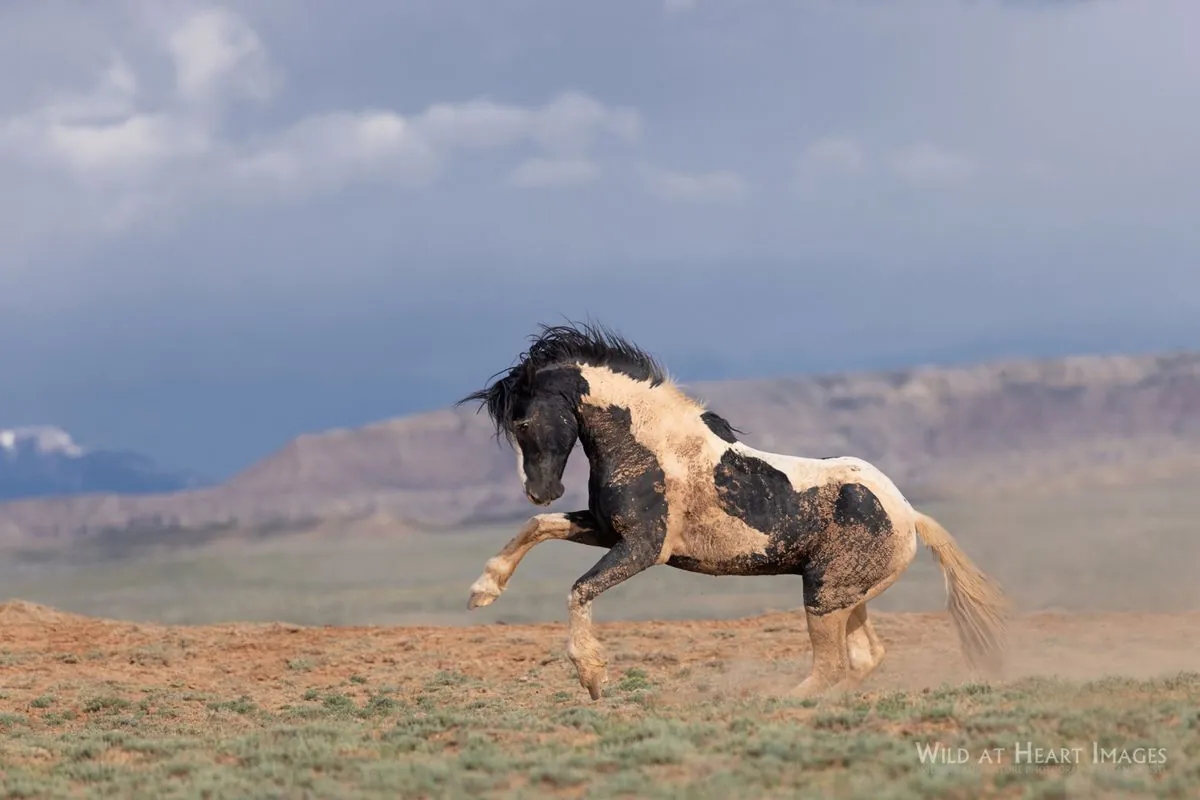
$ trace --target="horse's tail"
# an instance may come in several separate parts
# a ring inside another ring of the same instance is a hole
[[[930,516],[916,512],[916,531],[922,542],[933,552],[945,577],[948,609],[956,626],[963,653],[972,668],[997,673],[1002,669],[1005,649],[1007,645],[1006,618],[1009,604],[1000,585],[980,570],[960,548],[946,529]]]

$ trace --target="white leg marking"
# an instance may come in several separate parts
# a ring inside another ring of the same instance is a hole
[[[489,605],[499,597],[504,588],[498,579],[498,575],[503,567],[502,559],[493,556],[486,564],[483,572],[470,588],[471,595],[469,599],[468,608],[472,609]]]

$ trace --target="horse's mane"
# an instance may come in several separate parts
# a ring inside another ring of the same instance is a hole
[[[486,387],[457,401],[456,407],[474,401],[486,408],[495,426],[497,437],[502,434],[511,440],[511,428],[516,398],[532,390],[534,375],[541,369],[558,364],[581,363],[597,367],[605,367],[655,387],[667,380],[667,374],[654,357],[614,332],[598,324],[572,323],[564,325],[540,325],[541,332],[532,336],[529,348],[506,373],[496,373],[492,379],[505,375]]]

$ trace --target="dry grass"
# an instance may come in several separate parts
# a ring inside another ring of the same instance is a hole
[[[278,536],[253,543],[123,549],[118,556],[92,551],[9,553],[0,563],[5,593],[52,605],[0,605],[0,797],[677,797],[1192,797],[1200,794],[1200,620],[1194,535],[1200,498],[1189,490],[1151,486],[1000,501],[938,503],[923,508],[946,526],[979,566],[1000,580],[1021,611],[1059,606],[1078,610],[1018,617],[1010,632],[1009,672],[998,683],[978,683],[965,669],[937,568],[924,552],[903,580],[871,605],[889,656],[859,694],[799,704],[783,696],[807,674],[810,656],[802,613],[741,617],[799,605],[799,583],[791,578],[711,579],[661,567],[605,593],[595,607],[613,678],[600,702],[590,703],[563,656],[565,588],[600,556],[599,550],[556,542],[534,549],[496,605],[468,614],[466,589],[515,525],[434,537]],[[1092,744],[1107,749],[1163,748],[1167,764],[1093,764]],[[1075,764],[1013,765],[1017,743],[1078,754]],[[969,755],[966,764],[923,764],[918,750],[935,742]],[[1001,748],[1003,764],[978,763],[988,748]],[[79,617],[67,612],[150,621],[140,624]],[[290,623],[400,627],[306,627]],[[913,608],[937,613],[878,613]]]
[[[599,626],[613,677],[602,700],[591,704],[563,657],[560,625],[453,628],[307,628],[287,625],[166,627],[77,618],[32,605],[0,608],[0,792],[6,797],[577,797],[1028,797],[1191,797],[1200,791],[1200,658],[1195,651],[1200,615],[1041,615],[1020,620],[1014,633],[1014,671],[1006,682],[976,684],[964,670],[952,624],[944,615],[876,614],[889,659],[861,692],[816,701],[790,702],[783,694],[804,676],[809,656],[801,614],[712,622],[646,622]],[[1078,763],[1016,764],[1017,746],[1070,751]],[[920,749],[936,744],[969,754],[968,764],[922,763]],[[1138,759],[1153,747],[1156,764],[1094,764],[1093,745]],[[992,764],[978,760],[1000,748]]]

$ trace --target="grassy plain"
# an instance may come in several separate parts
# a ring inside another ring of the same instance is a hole
[[[889,656],[860,692],[813,702],[789,701],[785,693],[806,675],[810,658],[796,579],[783,578],[713,579],[658,567],[601,596],[595,608],[612,678],[604,698],[591,704],[563,655],[565,590],[601,553],[594,549],[552,542],[533,550],[495,606],[467,613],[467,586],[516,526],[413,537],[368,536],[351,529],[211,542],[194,548],[181,541],[113,550],[87,543],[66,550],[9,552],[0,562],[5,595],[26,600],[0,606],[0,797],[242,798],[601,797],[1200,797],[1200,619],[1197,583],[1199,497],[1187,487],[1152,487],[930,505],[981,566],[1000,578],[1025,614],[1016,623],[1008,675],[986,684],[966,672],[947,618],[940,575],[923,551],[905,578],[871,606]],[[919,750],[937,743],[967,763],[922,763]],[[1094,747],[1129,756],[1128,763],[1095,763]]]
[[[615,623],[600,628],[611,659],[607,694],[594,704],[573,679],[557,625],[411,628],[305,628],[277,624],[171,628],[75,618],[32,605],[0,608],[0,794],[5,797],[235,798],[728,797],[1194,797],[1200,790],[1200,672],[1179,669],[1194,652],[1200,616],[1041,615],[1023,620],[1015,638],[1013,678],[997,684],[974,683],[962,670],[952,631],[942,615],[876,615],[890,659],[860,692],[800,703],[784,696],[806,670],[803,622],[790,613],[731,621]],[[965,763],[922,763],[921,750],[939,745]],[[1114,638],[1130,648],[1113,659]],[[1100,764],[1094,746],[1110,752]]]

